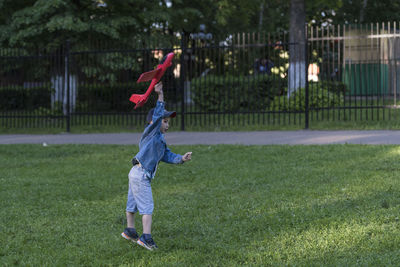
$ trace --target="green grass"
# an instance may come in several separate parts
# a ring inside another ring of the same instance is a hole
[[[125,226],[125,207],[131,156],[137,152],[138,146],[94,145],[1,145],[0,150],[0,201],[0,261],[3,266],[19,265],[24,266],[240,266],[397,266],[400,261],[400,187],[399,172],[400,146],[337,145],[317,146],[239,146],[229,145],[207,146],[172,146],[172,150],[178,153],[193,151],[193,160],[181,166],[161,164],[152,185],[155,204],[153,235],[160,249],[154,253],[123,240],[120,234]],[[141,231],[141,222],[137,220],[137,228]]]

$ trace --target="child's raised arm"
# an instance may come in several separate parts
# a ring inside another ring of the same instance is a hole
[[[154,89],[155,91],[158,95],[158,101],[163,102],[164,102],[163,89],[163,87],[162,82],[160,82],[155,85],[155,89]]]

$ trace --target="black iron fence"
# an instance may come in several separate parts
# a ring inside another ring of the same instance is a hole
[[[395,24],[316,28],[308,27],[306,44],[288,42],[288,34],[246,33],[209,38],[199,38],[195,35],[178,35],[160,43],[141,40],[133,45],[119,46],[103,44],[84,46],[66,42],[65,46],[49,51],[34,52],[22,49],[0,49],[0,124],[2,128],[57,127],[70,131],[71,127],[102,126],[119,126],[142,130],[147,112],[155,103],[155,93],[144,107],[135,110],[129,98],[132,93],[144,93],[149,83],[135,83],[140,74],[154,68],[165,54],[175,52],[173,66],[167,70],[163,78],[164,89],[168,109],[178,111],[179,117],[172,122],[182,130],[194,128],[213,127],[229,128],[234,126],[269,125],[298,125],[307,128],[312,122],[339,120],[372,120],[393,119],[397,113],[385,111],[397,108],[399,64],[399,34]],[[289,54],[305,54],[305,62],[289,61]]]
[[[380,24],[333,26],[324,28],[312,27],[308,29],[309,59],[310,101],[315,101],[315,95],[319,93],[316,85],[334,82],[335,86],[328,90],[328,99],[333,100],[328,103],[319,107],[310,106],[310,121],[332,121],[336,120],[343,121],[374,121],[390,120],[395,121],[399,119],[398,106],[399,82],[400,45],[399,40],[400,35],[396,23],[378,23]]]

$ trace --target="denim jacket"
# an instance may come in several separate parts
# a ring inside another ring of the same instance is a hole
[[[179,164],[183,163],[182,155],[176,154],[170,151],[166,144],[166,142],[164,138],[164,134],[161,133],[160,128],[162,122],[164,111],[164,107],[166,103],[158,101],[157,102],[153,115],[152,119],[153,123],[148,125],[145,129],[141,137],[139,145],[139,151],[134,158],[137,159],[145,170],[147,174],[148,178],[153,179],[155,175],[159,161],[174,164]]]

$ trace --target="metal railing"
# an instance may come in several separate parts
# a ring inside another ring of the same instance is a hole
[[[332,91],[342,92],[344,98],[339,105],[324,105],[318,108],[310,107],[311,113],[310,121],[331,120],[396,120],[399,115],[397,111],[398,105],[397,101],[399,92],[399,81],[400,35],[395,23],[380,23],[378,24],[333,26],[326,28],[310,27],[308,30],[309,56],[310,67],[313,77],[310,82],[310,99],[314,98],[311,91],[319,91],[314,88],[313,78],[320,82],[329,81],[336,83],[336,88]],[[331,94],[329,98],[334,99],[338,96]]]
[[[21,49],[0,49],[0,127],[57,127],[70,131],[71,127],[88,126],[119,126],[142,129],[147,112],[155,103],[154,93],[145,107],[135,110],[129,99],[131,94],[144,92],[149,84],[136,84],[139,74],[155,67],[167,52],[175,52],[174,64],[165,74],[163,81],[168,109],[178,111],[179,119],[173,121],[181,130],[208,126],[228,128],[238,126],[244,127],[254,125],[298,125],[308,129],[309,124],[317,121],[391,119],[396,113],[384,111],[397,108],[399,64],[399,34],[395,24],[362,26],[333,26],[326,28],[308,27],[306,45],[288,42],[288,34],[247,33],[235,34],[201,40],[179,34],[161,46],[154,42],[148,45],[124,47],[97,45],[91,45],[89,49],[68,43],[52,51],[42,51],[38,53]],[[306,53],[306,62],[289,62],[289,53]]]

